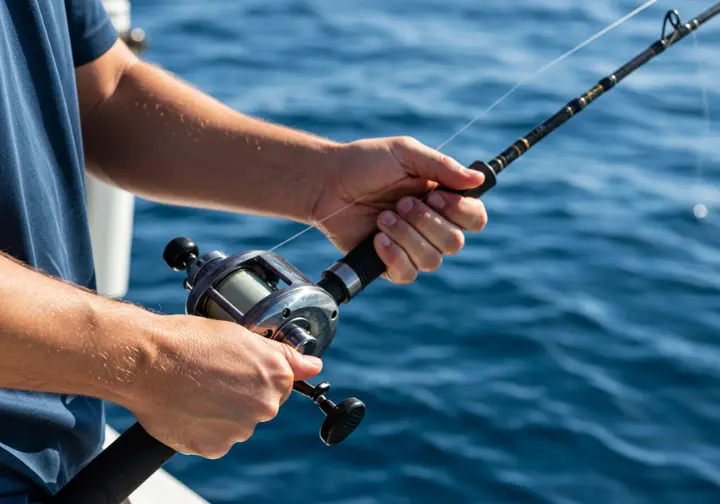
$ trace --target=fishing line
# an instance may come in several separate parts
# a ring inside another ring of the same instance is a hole
[[[705,83],[698,37],[696,32],[692,32],[697,62],[698,81],[700,86],[702,99],[701,103],[703,109],[704,121],[707,131],[707,136],[711,135],[711,126],[710,107],[708,93],[708,89]],[[697,147],[696,173],[701,184],[706,183],[703,178],[703,168],[704,162],[701,147]],[[708,207],[702,203],[697,203],[692,210],[697,219],[704,219],[709,213]]]
[[[512,88],[446,140],[439,145],[435,150],[439,151],[451,142],[507,99],[525,84],[569,57],[615,28],[621,25],[642,12],[657,2],[659,0],[650,0],[584,41],[515,84]],[[367,194],[351,202],[278,244],[269,250],[271,252],[295,240],[301,236],[363,200],[375,194],[381,193],[411,177],[406,176],[397,182],[374,193]]]
[[[504,101],[518,89],[528,81],[538,76],[561,62],[567,58],[596,40],[618,26],[629,20],[658,1],[659,0],[651,0],[620,19],[567,52],[544,66],[518,83],[489,107],[467,124],[460,130],[440,145],[436,150],[439,150],[444,147],[479,120]]]

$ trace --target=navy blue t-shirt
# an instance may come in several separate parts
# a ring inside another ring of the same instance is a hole
[[[0,249],[44,272],[89,288],[96,288],[85,202],[84,163],[78,103],[74,69],[95,59],[107,51],[117,39],[117,33],[99,0],[0,0],[0,220]],[[16,492],[31,491],[32,500],[45,497],[59,488],[100,450],[104,437],[104,411],[101,401],[84,397],[6,390],[0,389],[0,497]]]

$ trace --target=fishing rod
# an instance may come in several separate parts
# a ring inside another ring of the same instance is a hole
[[[163,259],[174,270],[187,272],[183,287],[189,291],[185,308],[187,314],[235,322],[257,334],[289,345],[302,353],[320,357],[331,344],[338,326],[339,306],[350,301],[387,270],[374,248],[376,230],[342,259],[323,272],[321,279],[316,285],[276,253],[265,251],[248,251],[230,256],[217,250],[201,255],[197,246],[188,238],[175,238],[164,248]],[[144,482],[166,463],[176,452],[148,434],[139,423],[135,423],[77,474],[71,481],[49,500],[47,504],[121,504]],[[486,175],[483,184],[473,189],[458,191],[442,187],[437,189],[475,198],[482,196],[497,184],[497,175],[538,143],[650,60],[681,40],[720,13],[719,2],[689,22],[683,24],[677,11],[668,11],[663,22],[661,38],[644,51],[582,95],[575,99],[489,162],[476,161],[469,167]],[[348,437],[364,418],[365,405],[357,398],[349,398],[337,405],[327,398],[330,386],[326,381],[315,386],[305,381],[296,381],[292,390],[314,401],[326,416],[320,430],[320,438],[328,446],[336,445]]]

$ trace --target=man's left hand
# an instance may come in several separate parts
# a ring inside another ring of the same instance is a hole
[[[420,271],[427,272],[436,270],[442,263],[443,255],[451,255],[460,251],[465,242],[464,231],[480,232],[488,222],[484,204],[479,200],[444,191],[434,191],[425,199],[426,194],[439,186],[459,190],[477,187],[484,182],[484,174],[468,169],[450,158],[408,137],[361,140],[339,147],[337,167],[329,178],[313,212],[313,221],[341,252],[346,253],[376,229],[381,230],[375,238],[375,250],[388,268],[385,277],[393,283],[402,284],[413,282]],[[358,202],[325,221],[320,221],[355,201]]]

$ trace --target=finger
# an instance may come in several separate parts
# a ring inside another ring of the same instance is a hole
[[[425,204],[413,197],[404,197],[397,204],[398,213],[416,230],[442,254],[451,255],[458,253],[464,245],[465,239],[462,229],[455,224],[449,221]]]
[[[426,200],[428,205],[436,210],[445,217],[460,227],[471,232],[479,232],[487,225],[488,218],[484,204],[480,199],[464,197],[460,195],[441,191],[430,193]]]
[[[187,455],[194,455],[211,460],[216,460],[226,456],[234,444],[229,434],[225,434],[219,430],[211,434],[207,434],[200,439],[194,438],[187,442],[187,447],[180,452]]]
[[[467,168],[451,158],[427,146],[412,138],[400,137],[392,145],[391,150],[396,158],[409,174],[439,183],[450,188],[459,190],[477,187],[483,184],[485,177],[481,172]]]
[[[321,372],[323,366],[321,360],[314,356],[304,355],[285,343],[273,342],[277,344],[280,351],[287,361],[291,368],[293,373],[294,381],[305,380],[315,376]]]
[[[442,261],[442,253],[437,249],[424,237],[397,214],[391,211],[387,211],[380,214],[378,221],[378,225],[381,231],[385,232],[392,241],[404,250],[409,258],[418,270],[423,271],[433,271],[441,265]]]
[[[195,441],[192,451],[198,451],[201,457],[213,460],[225,457],[230,451],[236,443],[243,443],[247,441],[254,435],[255,429],[254,425],[250,426],[246,425],[241,427],[234,422],[223,425],[214,425],[212,430],[207,433],[202,440]]]
[[[406,252],[390,239],[387,234],[380,232],[375,236],[374,240],[375,248],[380,258],[387,265],[387,270],[384,275],[391,282],[397,284],[405,284],[413,282],[417,277],[417,269],[408,256]]]

